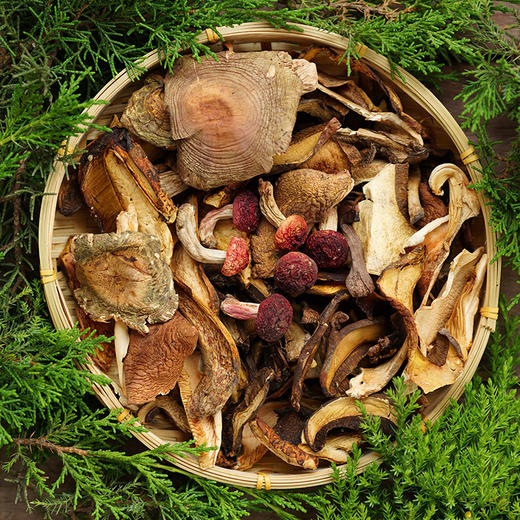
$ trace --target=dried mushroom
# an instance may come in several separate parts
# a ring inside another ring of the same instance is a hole
[[[164,78],[156,74],[152,74],[146,79],[143,87],[133,93],[129,100],[121,119],[122,125],[142,139],[159,147],[168,148],[175,148],[175,142],[171,136],[171,132],[169,114],[164,103]]]
[[[350,397],[339,397],[326,403],[310,416],[304,429],[304,438],[309,447],[314,451],[319,451],[325,446],[328,433],[337,428],[344,428],[352,430],[358,430],[363,417],[363,415],[357,405],[356,400]],[[396,422],[392,408],[389,402],[385,399],[374,397],[368,397],[360,401],[369,416],[372,415],[380,417],[381,421],[381,428],[384,433],[388,434],[392,433]]]
[[[134,331],[130,331],[130,340],[127,354],[123,362],[126,396],[130,404],[142,404],[153,399],[158,395],[167,394],[177,383],[185,358],[193,352],[197,344],[198,338],[198,331],[177,311],[171,320],[167,322],[150,326],[148,334],[144,336]]]
[[[115,231],[116,219],[120,212],[128,210],[131,203],[135,206],[138,220],[138,231],[157,237],[160,241],[162,255],[166,262],[170,262],[173,246],[172,238],[167,224],[175,220],[177,209],[169,197],[160,188],[158,174],[140,146],[132,141],[126,129],[114,127],[111,133],[103,133],[88,146],[81,159],[78,175],[80,186],[87,205],[105,232]]]
[[[312,450],[307,444],[302,442],[298,446],[302,451],[328,461],[340,464],[346,463],[349,459],[349,455],[352,451],[354,444],[360,445],[364,439],[361,434],[352,434],[348,434],[332,435],[328,436],[324,445],[320,450],[316,451]]]
[[[253,264],[252,271],[253,276],[260,278],[269,278],[273,276],[278,259],[281,254],[273,246],[277,228],[270,223],[266,218],[262,218],[256,231],[250,238],[251,242],[251,251]]]
[[[178,143],[178,167],[184,183],[199,189],[208,189],[251,178],[269,171],[273,165],[273,156],[286,150],[290,142],[300,96],[315,89],[317,79],[315,66],[303,60],[293,60],[287,52],[264,51],[243,53],[222,52],[217,54],[218,61],[204,57],[198,62],[192,57],[182,57],[171,73],[166,76],[165,102],[170,112],[172,136]]]
[[[397,202],[395,188],[397,170],[407,166],[401,165],[387,165],[378,175],[366,184],[363,189],[366,199],[359,203],[359,211],[360,221],[353,224],[353,228],[363,243],[367,269],[369,273],[379,275],[385,267],[397,261],[407,240],[416,232],[400,211]]]
[[[200,370],[201,356],[197,351],[186,358],[182,372],[178,382],[182,401],[187,415],[187,420],[196,445],[200,446],[204,444],[208,447],[215,447],[216,449],[199,454],[199,466],[203,469],[211,468],[215,465],[221,444],[222,440],[222,415],[221,411],[216,409],[204,416],[193,415],[191,410],[195,393],[200,386],[204,377]]]
[[[160,256],[160,244],[157,239],[144,233],[127,231],[123,233],[91,234],[76,235],[71,242],[71,252],[76,268],[76,276],[81,286],[73,292],[77,302],[94,320],[106,322],[112,319],[120,320],[130,327],[144,333],[148,332],[147,322],[151,324],[167,321],[172,317],[177,307],[177,296],[174,290],[172,273],[169,267]]]
[[[139,410],[137,416],[140,423],[146,426],[153,426],[157,415],[160,412],[164,413],[173,424],[177,428],[183,432],[190,434],[191,432],[186,415],[185,411],[182,405],[178,403],[177,399],[170,395],[162,395],[157,397],[153,400],[143,405]]]

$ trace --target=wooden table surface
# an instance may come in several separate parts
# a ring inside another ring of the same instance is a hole
[[[16,487],[3,479],[7,476],[0,471],[0,520],[40,520],[44,518],[39,512],[27,513],[24,503],[15,504],[16,492]],[[489,126],[489,136],[492,141],[502,141],[497,147],[498,153],[505,153],[515,135],[515,128],[507,118],[498,118]],[[459,115],[462,109],[462,103],[454,98],[461,88],[460,84],[454,81],[446,81],[441,83],[440,90],[435,93],[448,109],[460,122]],[[520,286],[516,284],[518,277],[508,266],[503,266],[502,273],[501,292],[510,298],[520,290]],[[265,520],[272,519],[273,515],[269,513],[252,513],[249,520]],[[135,439],[129,442],[129,450],[138,450],[140,445]],[[501,15],[497,19],[502,26],[511,23],[509,19]],[[519,305],[512,311],[520,315]],[[0,461],[2,459],[0,451]]]

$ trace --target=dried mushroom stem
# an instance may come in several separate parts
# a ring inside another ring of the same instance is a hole
[[[120,320],[114,320],[114,342],[118,375],[122,392],[126,397],[126,391],[124,375],[123,361],[128,351],[130,340],[128,326]],[[118,234],[126,231],[137,231],[138,227],[137,213],[132,203],[130,203],[127,211],[120,213],[116,220],[116,228]]]
[[[338,209],[336,205],[327,212],[323,220],[319,224],[319,230],[330,230],[337,231],[338,227]]]
[[[408,203],[408,209],[410,224],[415,225],[419,221],[424,218],[425,214],[424,208],[422,207],[419,194],[419,189],[421,178],[421,173],[418,167],[413,168],[409,174],[407,195]]]
[[[314,357],[324,335],[329,327],[329,323],[341,302],[349,297],[348,292],[344,290],[337,293],[321,314],[316,329],[303,348],[294,371],[291,398],[291,404],[295,410],[299,411],[301,402],[303,382],[308,371],[311,367]]]
[[[258,186],[258,190],[260,197],[260,208],[262,213],[269,223],[278,228],[286,219],[285,215],[280,210],[274,198],[273,186],[270,182],[259,179]]]
[[[206,214],[204,218],[201,221],[199,227],[199,234],[201,243],[208,248],[217,248],[217,240],[213,233],[217,222],[224,219],[231,219],[233,216],[233,206],[231,203],[220,208],[212,210]]]

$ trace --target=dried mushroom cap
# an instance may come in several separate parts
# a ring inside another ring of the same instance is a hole
[[[164,79],[157,74],[153,74],[146,79],[143,87],[132,94],[121,118],[122,125],[142,139],[159,147],[168,148],[175,148],[175,142],[171,136],[171,132],[169,114],[164,103]]]
[[[349,435],[343,434],[341,435],[332,435],[328,437],[323,448],[317,451],[313,451],[308,445],[303,442],[299,444],[299,448],[304,451],[321,459],[327,460],[331,462],[340,463],[346,463],[349,459],[349,455],[352,451],[354,444],[360,445],[363,440],[362,434],[351,434]]]
[[[269,426],[258,417],[250,423],[251,429],[255,435],[270,451],[289,464],[295,466],[311,470],[317,469],[319,462],[318,458],[303,451],[296,445],[284,440]]]
[[[222,414],[220,410],[216,410],[203,417],[193,415],[191,411],[194,394],[202,382],[203,376],[199,368],[201,357],[201,353],[195,352],[186,358],[184,364],[178,383],[182,401],[186,412],[188,423],[197,447],[204,444],[208,447],[216,447],[217,449],[202,453],[199,457],[199,466],[204,469],[210,468],[214,466],[219,452],[222,440]]]
[[[204,190],[251,178],[271,170],[274,155],[285,151],[289,145],[300,96],[304,93],[314,89],[317,78],[314,65],[300,60],[293,60],[287,52],[265,51],[242,53],[223,52],[216,54],[219,61],[204,57],[198,62],[192,57],[182,57],[171,74],[166,75],[165,102],[170,110],[172,137],[178,141],[178,167],[184,182],[196,188]]]
[[[406,168],[406,166],[389,164],[374,178],[362,188],[366,198],[359,203],[359,215],[360,221],[353,224],[353,228],[363,243],[367,269],[369,273],[379,275],[385,267],[397,261],[406,242],[416,231],[402,214],[398,206],[395,189],[396,172],[397,168]]]
[[[163,395],[157,397],[152,401],[145,404],[138,410],[138,420],[144,425],[153,425],[155,416],[160,412],[164,412],[173,425],[185,433],[191,433],[186,414],[183,408],[172,395]]]
[[[319,451],[325,446],[328,432],[336,428],[346,428],[354,430],[358,429],[363,416],[354,399],[350,397],[339,397],[322,405],[308,420],[304,430],[305,441],[312,450]],[[391,433],[396,422],[392,408],[388,401],[384,399],[372,397],[360,400],[368,415],[380,416],[381,420],[381,427],[384,433]]]
[[[198,331],[178,311],[169,322],[149,326],[149,333],[143,336],[134,331],[130,331],[130,340],[128,352],[123,362],[126,394],[129,403],[136,404],[142,404],[153,399],[158,395],[164,395],[174,388],[180,375],[185,358],[193,352],[197,344],[198,338]]]
[[[353,180],[348,172],[329,174],[317,170],[307,169],[299,169],[283,173],[279,178],[276,184],[274,196],[280,210],[286,217],[293,214],[301,215],[309,223],[322,221],[330,209],[346,197],[353,187]]]
[[[179,296],[179,309],[186,317],[199,331],[199,348],[202,354],[203,368],[203,375],[200,382],[194,390],[190,400],[185,403],[187,414],[196,417],[207,417],[222,409],[238,384],[240,361],[239,355],[234,341],[228,330],[206,305],[204,302],[199,301],[195,295],[190,295],[186,287],[181,283],[177,283],[177,289]]]
[[[82,234],[74,237],[71,250],[76,267],[76,273],[80,287],[73,292],[76,300],[83,309],[96,321],[120,320],[130,327],[142,333],[148,333],[147,321],[152,324],[169,320],[177,310],[178,299],[174,289],[173,279],[171,271],[160,255],[160,244],[157,238],[139,232],[128,231],[123,233],[91,234]]]
[[[140,146],[133,142],[126,129],[114,127],[111,133],[103,133],[90,144],[81,159],[78,175],[80,186],[89,209],[105,232],[115,231],[115,220],[120,212],[127,210],[132,203],[135,207],[138,217],[138,231],[155,236],[161,241],[161,253],[166,261],[170,261],[173,248],[172,237],[167,225],[175,220],[177,209],[169,197],[160,188],[158,174]]]
[[[452,262],[446,283],[438,297],[428,306],[421,306],[415,313],[417,328],[421,341],[422,351],[418,348],[410,350],[408,363],[404,372],[404,376],[420,387],[425,393],[429,393],[439,388],[453,383],[463,370],[464,362],[462,358],[449,343],[445,345],[445,359],[443,364],[439,366],[428,359],[422,352],[431,350],[434,342],[444,341],[438,335],[445,325],[468,282],[474,274],[477,263],[482,254],[483,248],[480,248],[473,253],[463,250]]]
[[[364,319],[348,325],[341,330],[338,334],[334,336],[334,341],[330,338],[328,344],[327,353],[320,374],[320,380],[323,390],[326,395],[335,395],[337,391],[337,387],[350,373],[356,366],[349,366],[348,369],[344,366],[349,357],[362,345],[368,343],[372,344],[385,334],[387,330],[384,320],[374,320]]]

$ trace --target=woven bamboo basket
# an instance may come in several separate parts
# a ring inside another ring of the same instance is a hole
[[[41,211],[39,229],[39,247],[42,279],[49,308],[55,326],[59,329],[71,328],[76,321],[73,300],[63,274],[58,270],[56,261],[70,235],[85,232],[97,232],[86,211],[65,218],[56,211],[58,190],[65,174],[64,164],[57,160],[47,183]],[[433,126],[434,139],[437,145],[451,149],[463,165],[473,181],[478,181],[480,164],[478,158],[464,133],[440,101],[414,77],[402,70],[392,76],[388,59],[361,45],[358,49],[360,57],[392,84],[401,96],[407,112],[419,120],[428,118]],[[194,457],[176,458],[173,463],[189,472],[225,483],[249,487],[281,489],[296,489],[325,484],[331,481],[331,469],[327,467],[311,472],[299,470],[267,455],[257,466],[248,471],[240,471],[216,467],[202,471]],[[464,371],[454,384],[429,394],[429,404],[424,414],[432,422],[441,415],[451,399],[458,399],[463,392],[465,384],[472,378],[485,349],[490,333],[494,330],[498,312],[500,273],[500,260],[488,264],[486,281],[481,298],[480,314],[475,324],[474,339]],[[277,50],[295,50],[314,44],[344,50],[349,42],[341,36],[301,25],[301,32],[276,29],[265,23],[256,22],[218,30],[227,42],[231,42],[235,51],[242,52],[270,49]],[[96,105],[87,110],[96,124],[108,124],[114,114],[121,114],[132,91],[139,87],[124,70],[100,90],[95,99],[108,101],[109,105]],[[476,245],[484,245],[490,260],[496,253],[495,235],[488,223],[490,214],[484,199],[479,192],[482,214],[472,226]],[[167,428],[153,428],[147,432],[134,434],[149,449],[168,442],[182,441],[182,434]],[[94,389],[100,400],[110,409],[122,409],[119,418],[122,422],[132,416],[130,411],[122,406],[114,390],[114,385],[102,386],[95,384]],[[97,131],[90,131],[69,141],[67,153],[83,148],[87,140],[95,137]],[[211,44],[214,51],[222,50],[222,44],[214,32],[208,30],[199,36],[200,41]],[[159,67],[158,52],[148,54],[142,64],[149,70]],[[378,459],[378,455],[372,452],[364,455],[359,462],[359,472]],[[90,364],[85,368],[97,374],[102,373],[95,365]]]

